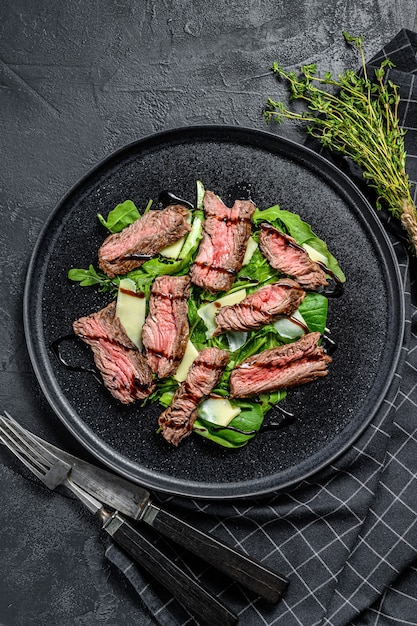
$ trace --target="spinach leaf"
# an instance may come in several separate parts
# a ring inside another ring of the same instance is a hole
[[[326,327],[327,314],[328,308],[328,299],[324,296],[318,293],[312,292],[308,292],[305,297],[299,308],[299,310],[305,321],[308,327],[310,332],[319,332],[323,334]]]
[[[112,233],[116,233],[119,232],[140,218],[140,214],[132,200],[127,200],[122,203],[117,205],[114,209],[109,212],[107,220],[100,214],[97,216],[102,225]]]
[[[229,426],[223,428],[215,425],[199,417],[194,424],[194,432],[225,447],[232,448],[238,448],[247,444],[249,440],[255,436],[262,424],[264,416],[262,408],[258,402],[253,404],[245,403],[247,405],[242,408],[241,413],[230,422]]]

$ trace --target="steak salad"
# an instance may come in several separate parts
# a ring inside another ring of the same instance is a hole
[[[236,200],[229,209],[213,191],[206,191],[198,180],[196,207],[166,192],[161,193],[160,200],[164,199],[161,209],[152,209],[150,202],[142,215],[130,199],[117,205],[105,219],[99,214],[99,220],[109,232],[98,252],[98,270],[92,265],[87,269],[70,269],[68,277],[82,286],[94,286],[109,294],[110,303],[100,311],[89,312],[73,324],[74,333],[92,348],[95,363],[109,392],[123,404],[157,402],[162,406],[158,424],[162,437],[175,446],[193,432],[225,447],[234,448],[244,445],[259,432],[268,412],[286,397],[288,389],[326,376],[332,359],[323,346],[331,284],[337,285],[333,295],[340,295],[345,276],[327,246],[298,215],[276,205],[261,210],[250,200]]]

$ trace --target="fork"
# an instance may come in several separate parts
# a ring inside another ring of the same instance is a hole
[[[5,412],[5,417],[0,415],[0,441],[38,478],[51,490],[62,484],[80,499],[89,511],[101,519],[103,529],[144,569],[167,588],[188,611],[194,615],[199,623],[206,626],[217,624],[231,626],[237,623],[237,616],[226,606],[204,588],[192,577],[180,568],[121,515],[104,507],[100,501],[73,482],[70,477],[71,465],[60,459],[41,444],[22,428]]]

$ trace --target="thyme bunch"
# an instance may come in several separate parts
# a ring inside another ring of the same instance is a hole
[[[271,69],[278,77],[287,81],[291,100],[301,100],[307,104],[307,109],[299,113],[288,109],[284,103],[268,98],[267,105],[264,115],[267,121],[274,119],[281,123],[284,118],[307,122],[306,131],[328,148],[342,153],[347,156],[361,168],[364,177],[377,194],[376,208],[380,210],[384,203],[393,215],[401,220],[416,253],[417,251],[417,210],[411,195],[409,179],[405,169],[406,155],[404,144],[405,131],[400,128],[398,110],[400,99],[398,86],[385,78],[387,68],[393,67],[393,63],[387,58],[374,72],[374,80],[369,79],[365,62],[362,37],[354,37],[344,32],[345,40],[357,48],[361,59],[362,71],[358,73],[352,70],[346,70],[336,79],[330,71],[319,76],[316,63],[302,66],[300,74],[286,70],[275,61]]]

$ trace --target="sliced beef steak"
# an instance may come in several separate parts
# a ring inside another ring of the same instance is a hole
[[[200,244],[197,256],[190,270],[191,279],[193,283],[212,292],[229,290],[233,283],[237,274],[241,268],[251,230],[251,219],[256,206],[249,200],[236,200],[232,208],[228,208],[212,191],[205,191],[204,202],[205,219],[203,229],[203,238]]]
[[[172,403],[160,416],[158,422],[164,437],[167,441],[177,446],[179,442],[191,433],[197,414],[198,405],[204,398],[208,396],[218,381],[229,360],[229,355],[227,351],[216,348],[206,348],[199,353],[190,368],[186,379],[175,393]]]
[[[154,387],[151,370],[144,357],[127,336],[124,329],[115,313],[116,309],[116,302],[112,302],[105,308],[97,312],[79,319],[72,324],[75,334],[91,347],[96,365],[102,376],[104,384],[113,396],[125,404],[131,403],[138,399],[144,399],[150,394]]]
[[[272,322],[282,315],[291,316],[298,308],[305,296],[305,292],[298,283],[291,279],[285,277],[273,284],[267,285],[254,292],[235,305],[221,307],[215,318],[217,325],[214,336],[227,331],[243,331],[255,329]]]
[[[283,233],[268,223],[262,223],[260,228],[259,239],[259,246],[262,253],[266,258],[272,267],[295,278],[302,287],[310,290],[314,290],[321,286],[325,286],[328,284],[325,273],[319,264],[311,260],[307,252],[301,246],[296,243],[295,239],[288,235]]]
[[[142,330],[142,340],[146,353],[148,363],[155,374],[160,378],[164,378],[174,374],[184,355],[189,336],[188,311],[188,301],[190,290],[190,280],[188,276],[171,276],[166,275],[155,278],[150,295],[149,312]]]
[[[231,397],[240,398],[256,395],[306,383],[327,375],[327,366],[332,360],[318,344],[320,333],[314,332],[305,335],[296,342],[267,350],[248,358],[235,368],[230,377],[230,383]]]
[[[100,268],[111,278],[117,275],[122,275],[140,266],[148,259],[154,256],[164,248],[174,243],[191,230],[190,224],[186,221],[189,213],[183,205],[171,205],[162,210],[150,210],[133,223],[118,233],[112,234],[107,237],[100,248],[98,254]]]

